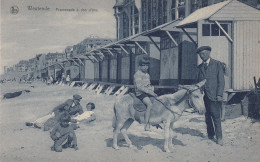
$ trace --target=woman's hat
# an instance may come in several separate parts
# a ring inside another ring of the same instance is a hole
[[[143,56],[139,61],[139,66],[149,65],[150,64],[149,57],[147,56]]]

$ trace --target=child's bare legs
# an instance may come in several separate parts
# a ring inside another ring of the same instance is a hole
[[[145,117],[144,115],[145,119],[145,125],[144,130],[146,131],[150,131],[150,126],[149,121],[150,117],[150,113],[152,106],[151,99],[150,101],[149,97],[145,97],[143,100],[144,104],[145,103],[147,107],[147,109],[145,113]]]

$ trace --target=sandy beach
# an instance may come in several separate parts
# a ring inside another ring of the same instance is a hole
[[[94,91],[83,90],[79,87],[74,87],[53,85],[49,86],[40,82],[34,82],[30,84],[21,84],[14,82],[1,84],[1,95],[7,92],[13,92],[21,90],[30,90],[30,93],[24,93],[18,97],[10,99],[5,99],[0,102],[0,135],[1,139],[0,146],[0,162],[11,162],[22,161],[31,162],[40,161],[44,162],[49,161],[56,161],[101,162],[133,162],[142,162],[146,161],[153,162],[183,161],[196,162],[218,162],[242,161],[253,162],[260,161],[260,157],[259,153],[260,147],[260,122],[251,123],[251,120],[243,116],[237,118],[224,120],[222,123],[224,146],[220,146],[213,142],[207,139],[206,128],[203,115],[185,113],[179,121],[174,124],[174,149],[171,154],[163,152],[163,130],[153,127],[151,132],[147,132],[143,131],[143,126],[134,121],[128,132],[130,139],[133,142],[134,148],[128,148],[122,136],[119,136],[119,142],[120,150],[114,150],[112,147],[113,128],[112,130],[113,106],[116,96],[109,96],[102,94],[97,95]],[[50,147],[53,143],[50,137],[49,132],[25,126],[25,122],[34,120],[46,114],[59,104],[72,97],[73,94],[78,94],[83,97],[81,104],[86,111],[85,106],[89,101],[95,103],[96,107],[95,112],[97,119],[89,124],[81,124],[79,129],[75,130],[77,137],[79,150],[70,149],[66,149],[59,153],[51,151]]]

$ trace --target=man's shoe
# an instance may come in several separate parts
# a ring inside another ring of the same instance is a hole
[[[216,143],[221,146],[223,146],[223,140],[222,139],[218,139]]]
[[[216,142],[216,138],[215,140],[214,136],[208,136],[209,140]]]
[[[26,122],[25,125],[28,126],[33,126],[33,123],[29,122]]]
[[[62,145],[62,148],[65,149],[69,147],[68,143],[64,143],[66,144]]]

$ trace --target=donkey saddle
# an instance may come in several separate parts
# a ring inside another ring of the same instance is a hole
[[[131,93],[128,94],[133,98],[134,101],[133,104],[134,109],[139,112],[143,112],[146,111],[147,107],[146,106],[141,100],[137,98],[135,94]]]

